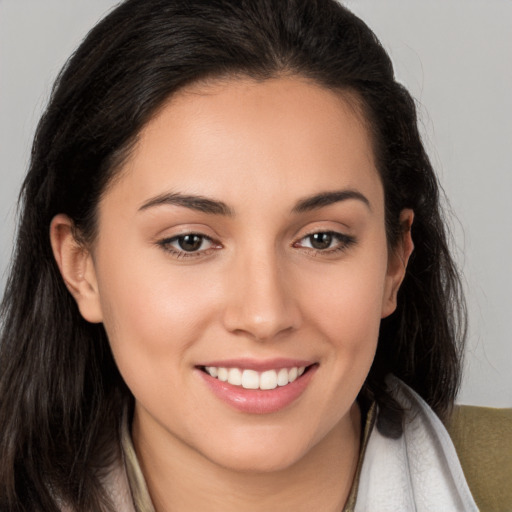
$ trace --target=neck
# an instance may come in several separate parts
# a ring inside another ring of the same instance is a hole
[[[156,512],[187,512],[191,510],[208,510],[212,512],[254,512],[264,510],[292,510],[299,512],[318,510],[325,512],[341,512],[349,494],[356,470],[359,454],[361,423],[359,407],[354,404],[347,416],[318,443],[314,446],[299,460],[287,468],[278,471],[260,472],[242,472],[219,466],[188,446],[173,439],[166,433],[150,431],[138,420],[137,411],[134,418],[133,429],[134,444]]]

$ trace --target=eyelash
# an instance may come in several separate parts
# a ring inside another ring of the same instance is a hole
[[[221,244],[215,243],[213,239],[203,234],[191,232],[192,233],[186,233],[159,241],[158,245],[175,257],[180,259],[189,258],[195,258],[204,256],[219,248]],[[212,245],[206,249],[195,251],[186,251],[172,247],[172,243],[178,242],[186,237],[192,237],[195,236],[201,238],[201,246],[205,241],[211,243]]]
[[[179,259],[190,258],[196,258],[208,255],[213,251],[220,248],[221,244],[217,243],[211,238],[204,234],[191,232],[158,241],[157,244],[164,250],[169,253],[174,257]],[[310,253],[326,255],[330,255],[344,251],[356,243],[355,237],[332,231],[315,231],[304,236],[291,245],[295,248],[300,248]],[[316,235],[327,235],[338,242],[335,247],[323,249],[317,249],[313,247],[303,247],[299,243],[307,239],[311,239]],[[177,243],[187,237],[197,237],[201,239],[201,247],[204,242],[210,242],[211,246],[206,249],[194,251],[181,250],[174,247],[170,244]]]
[[[334,231],[315,231],[308,234],[292,244],[293,247],[301,248],[316,255],[320,254],[328,256],[345,251],[356,243],[355,237]],[[327,235],[332,237],[333,241],[336,239],[337,243],[334,247],[323,249],[317,249],[313,247],[304,247],[299,245],[300,242],[307,239],[311,239],[316,235]]]

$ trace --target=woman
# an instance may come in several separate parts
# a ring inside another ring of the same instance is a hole
[[[4,299],[0,391],[1,408],[0,501],[2,510],[312,510],[477,510],[454,450],[440,419],[448,419],[459,382],[464,319],[458,276],[447,247],[436,178],[420,141],[412,98],[394,79],[390,60],[366,24],[331,0],[187,1],[127,0],[92,30],[60,75],[36,134],[29,173],[23,187],[23,207],[16,254]]]

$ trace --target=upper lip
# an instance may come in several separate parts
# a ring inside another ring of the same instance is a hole
[[[268,370],[272,370],[285,368],[302,367],[306,367],[316,363],[314,362],[316,361],[287,358],[276,358],[267,360],[246,358],[241,358],[237,359],[230,359],[209,361],[196,366],[201,367],[215,367],[234,368],[249,369],[261,372]]]

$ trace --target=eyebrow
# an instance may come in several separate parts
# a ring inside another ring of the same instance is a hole
[[[143,204],[139,209],[140,212],[156,206],[167,205],[179,206],[209,214],[233,217],[235,212],[224,202],[198,195],[189,195],[178,193],[165,193],[150,199]],[[361,201],[371,210],[370,202],[363,194],[355,190],[340,190],[319,193],[299,200],[292,209],[292,213],[303,213],[315,210],[343,201],[353,199]]]
[[[362,202],[371,210],[371,206],[369,200],[361,193],[355,190],[347,189],[349,190],[344,190],[324,192],[299,200],[293,208],[292,213],[303,213],[319,209],[330,205],[339,202],[351,199],[355,199]]]
[[[179,206],[187,208],[209,214],[228,216],[234,216],[234,213],[232,209],[222,201],[211,199],[203,196],[193,195],[187,195],[179,193],[166,193],[153,198],[144,203],[139,209],[139,212],[156,206],[165,205],[170,205]]]

